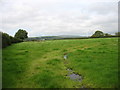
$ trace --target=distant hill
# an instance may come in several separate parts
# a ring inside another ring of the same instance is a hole
[[[82,38],[88,38],[84,36],[80,36],[70,35],[60,35],[58,36],[47,36],[35,37],[30,37],[26,39],[26,41],[30,41],[43,40],[51,40],[64,39],[69,39]]]

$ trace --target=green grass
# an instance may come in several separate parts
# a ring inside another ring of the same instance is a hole
[[[73,87],[80,88],[83,84],[85,87],[96,88],[113,88],[117,87],[118,83],[118,38],[100,38],[96,39],[90,39],[70,40],[55,40],[39,42],[26,42],[15,44],[4,49],[3,50],[3,88],[75,88]],[[71,68],[77,73],[81,74],[83,78],[82,82],[73,81],[68,77],[65,76],[68,74],[67,67]],[[69,55],[67,60],[68,64],[64,64],[65,60],[64,62],[63,56],[65,52]]]

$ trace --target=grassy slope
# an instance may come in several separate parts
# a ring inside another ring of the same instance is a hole
[[[86,86],[87,87],[117,87],[117,78],[118,68],[117,64],[118,56],[118,44],[117,46],[118,39],[116,38],[103,38],[99,39],[93,39],[73,40],[55,40],[51,41],[35,42],[26,42],[15,44],[11,46],[4,49],[3,50],[3,87],[6,88],[14,88],[12,87],[19,88],[64,88],[81,87],[82,84]],[[67,75],[66,66],[71,68],[77,73],[81,74],[84,78],[82,82],[81,83],[75,82],[71,80],[67,77],[64,75]],[[64,53],[68,53],[68,60],[67,58],[68,63],[65,67],[64,62],[63,55]]]

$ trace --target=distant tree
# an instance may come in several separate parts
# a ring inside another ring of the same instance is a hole
[[[112,37],[112,35],[107,33],[106,33],[105,32],[104,37]]]
[[[27,34],[28,34],[25,30],[19,29],[18,32],[17,31],[14,37],[19,39],[24,40],[26,38],[28,38]]]
[[[116,36],[120,36],[120,32],[116,32],[115,35]]]
[[[90,37],[104,37],[104,33],[103,32],[98,30],[99,31],[97,31]]]

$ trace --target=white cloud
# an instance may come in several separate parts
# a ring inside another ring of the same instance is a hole
[[[25,29],[29,32],[29,36],[52,35],[61,35],[65,34],[65,35],[69,34],[72,35],[91,35],[95,30],[99,29],[107,33],[113,33],[117,32],[117,21],[118,17],[117,16],[118,13],[117,8],[118,10],[117,4],[118,0],[1,0],[0,2],[0,6],[1,10],[0,13],[0,17],[2,17],[2,25],[0,25],[1,28],[0,29],[1,30],[10,34],[10,35],[14,35],[15,32],[20,28]]]

